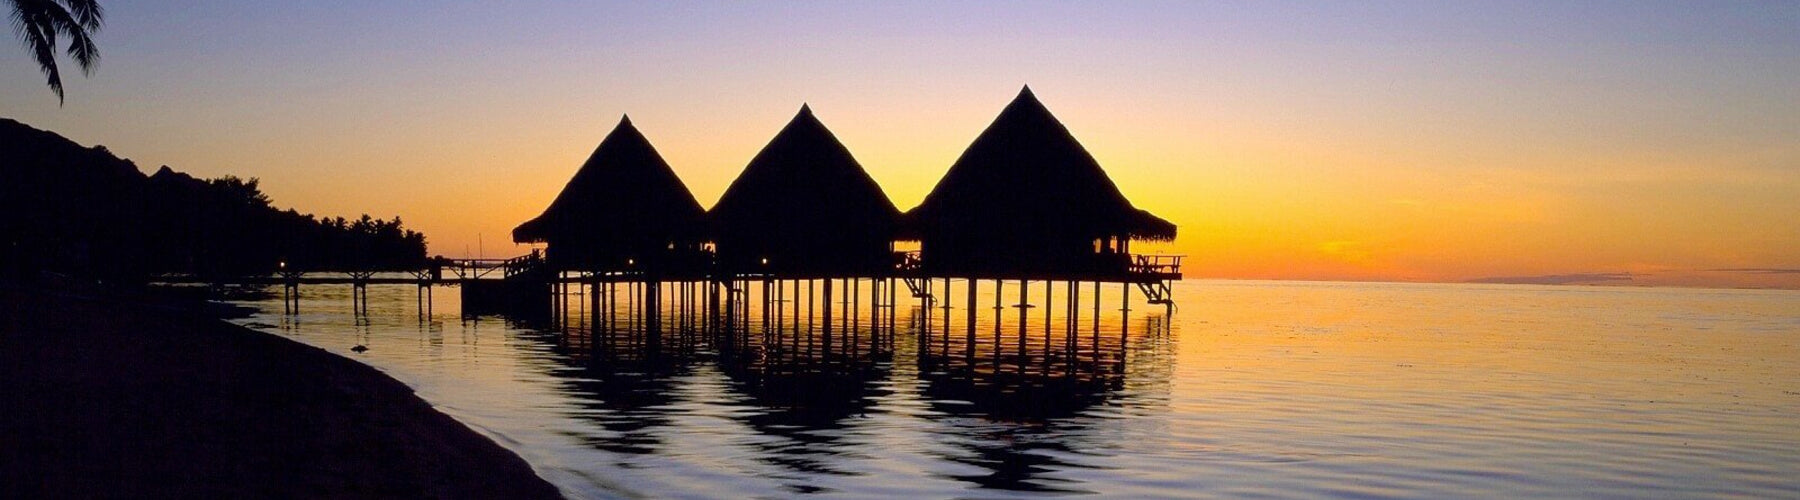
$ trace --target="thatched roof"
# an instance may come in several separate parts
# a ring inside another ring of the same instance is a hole
[[[1177,228],[1170,222],[1133,207],[1092,156],[1026,87],[971,144],[922,203],[907,214],[909,222],[928,239],[933,235],[967,235],[973,237],[1004,238],[1015,236],[1036,240],[1048,235],[1094,239],[1106,236],[1127,235],[1136,239],[1173,240]]]
[[[704,212],[694,197],[645,137],[625,117],[605,138],[543,214],[518,226],[512,233],[516,243],[560,242],[564,241],[603,245],[622,245],[628,242],[656,244],[678,239],[698,239]]]
[[[795,117],[757,154],[708,213],[723,252],[728,241],[805,242],[824,245],[839,241],[890,238],[898,223],[899,211],[876,183],[829,130],[804,105]]]

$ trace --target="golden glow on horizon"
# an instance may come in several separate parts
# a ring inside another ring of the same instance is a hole
[[[1075,4],[770,8],[748,4],[716,9],[601,3],[522,9],[476,3],[436,9],[427,16],[387,3],[317,4],[247,3],[213,17],[154,3],[121,5],[109,15],[106,67],[95,78],[73,80],[68,107],[57,108],[33,71],[5,73],[6,115],[136,159],[146,172],[164,164],[196,175],[257,177],[279,205],[322,215],[398,215],[428,236],[433,254],[516,256],[509,230],[542,211],[622,114],[627,112],[704,205],[710,206],[754,155],[806,101],[903,210],[917,204],[968,144],[1027,82],[1135,204],[1179,225],[1175,243],[1133,247],[1189,254],[1185,272],[1192,277],[1451,281],[1489,277],[1635,272],[1634,283],[1800,287],[1800,272],[1716,272],[1711,269],[1800,269],[1800,144],[1800,65],[1794,64],[1793,7],[1776,4],[1594,6],[1568,3],[1493,11],[1482,3],[1431,9],[1342,6]],[[25,53],[0,50],[0,67],[30,68]],[[195,33],[243,42],[221,46],[190,37]]]
[[[1134,248],[1189,254],[1189,277],[1451,281],[1482,277],[1597,272],[1655,273],[1782,265],[1781,249],[1800,248],[1794,215],[1800,204],[1786,196],[1800,190],[1793,178],[1732,164],[1728,160],[1647,167],[1551,155],[1518,159],[1508,152],[1456,151],[1468,144],[1422,137],[1407,140],[1406,149],[1384,149],[1383,140],[1308,142],[1309,132],[1237,126],[1232,134],[1188,136],[1174,131],[1228,129],[1241,116],[1140,123],[1149,107],[1082,103],[1039,90],[1045,100],[1135,204],[1179,225],[1178,241]],[[279,204],[322,214],[398,214],[429,235],[433,253],[494,257],[525,252],[510,242],[510,228],[542,211],[618,118],[615,112],[587,118],[565,113],[561,124],[514,117],[515,122],[474,121],[418,131],[386,130],[373,143],[355,130],[324,135],[316,142],[275,149],[257,172]],[[960,109],[935,109],[914,113],[872,106],[851,113],[826,102],[812,107],[903,210],[915,206],[1011,96],[996,90],[993,101]],[[693,122],[653,110],[632,112],[637,123],[706,207],[711,205],[751,158],[799,106],[760,105],[754,115]],[[1638,282],[1703,285],[1720,277],[1687,277],[1661,282],[1643,275]],[[255,150],[257,144],[223,142],[214,151]],[[1740,276],[1722,282],[1766,285]],[[1690,190],[1693,183],[1713,183],[1709,190]]]

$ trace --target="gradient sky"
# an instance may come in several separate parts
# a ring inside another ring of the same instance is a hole
[[[110,149],[150,171],[163,164],[198,175],[258,177],[279,205],[322,215],[398,215],[428,235],[432,254],[506,256],[524,252],[508,242],[511,227],[541,212],[621,114],[627,113],[708,207],[763,144],[806,102],[903,209],[915,206],[973,138],[1026,83],[1097,158],[1133,202],[1180,225],[1180,239],[1155,249],[1189,254],[1189,277],[1458,281],[1476,278],[1630,273],[1630,283],[1800,287],[1800,2],[1448,3],[1111,2],[1045,3],[598,4],[591,2],[206,1],[104,2],[108,13],[97,74],[68,78],[68,103],[60,108],[22,47],[0,51],[0,114]]]

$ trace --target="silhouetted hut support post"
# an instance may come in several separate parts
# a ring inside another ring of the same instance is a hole
[[[426,267],[410,271],[415,281],[415,297],[419,320],[427,323],[432,315],[433,305],[433,286],[437,280],[442,280],[442,262],[439,257],[427,260]]]
[[[990,293],[993,308],[984,308],[982,280],[932,278],[928,287],[920,280],[918,304],[914,309],[914,324],[917,328],[920,371],[928,373],[963,372],[971,369],[1038,377],[1087,377],[1119,372],[1118,354],[1129,339],[1102,346],[1097,335],[1104,318],[1097,307],[1090,316],[1084,309],[1100,302],[1079,297],[1090,294],[1078,281],[1053,281],[1023,280],[1010,286],[1003,280]],[[985,336],[980,311],[992,309],[991,336]],[[1083,339],[1084,315],[1093,324],[1096,336]],[[1129,291],[1129,284],[1122,284],[1122,291]],[[1125,321],[1129,317],[1121,316],[1113,321]]]
[[[288,268],[287,262],[281,261],[278,273],[282,282],[283,290],[284,314],[289,315],[299,315],[300,294],[299,288],[304,272]]]

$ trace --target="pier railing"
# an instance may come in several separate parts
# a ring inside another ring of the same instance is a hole
[[[551,281],[597,278],[603,276],[618,279],[641,274],[630,271],[585,271],[577,278],[551,274],[549,264],[542,254],[529,254],[505,259],[431,259],[420,269],[403,271],[409,278],[379,277],[374,272],[358,270],[320,270],[304,271],[285,267],[275,275],[226,278],[179,275],[160,275],[152,280],[159,283],[251,283],[274,284],[316,283],[388,284],[403,283],[429,284],[526,277],[536,273]],[[1184,255],[1142,254],[1094,254],[1089,258],[1073,263],[1060,279],[1108,279],[1151,280],[1180,279]],[[893,252],[892,268],[895,275],[906,278],[923,278],[939,272],[956,272],[930,268],[919,250]],[[700,264],[698,274],[682,275],[692,279],[703,279],[707,276],[749,276],[772,277],[776,274],[735,272]]]
[[[1066,274],[1086,276],[1117,277],[1130,276],[1134,279],[1178,279],[1181,274],[1184,255],[1160,254],[1140,254],[1097,253],[1083,256],[1061,267]],[[946,270],[930,266],[919,250],[894,252],[894,270],[904,276],[918,276]]]
[[[545,268],[544,261],[540,254],[534,253],[512,258],[505,260],[501,267],[503,268],[503,277],[510,278]]]
[[[1145,254],[1133,254],[1129,271],[1134,273],[1151,274],[1180,274],[1183,255]]]
[[[506,262],[513,259],[443,259],[433,261],[433,275],[441,278],[441,273],[435,269],[449,268],[456,277],[463,280],[485,278],[494,271],[504,269]]]

